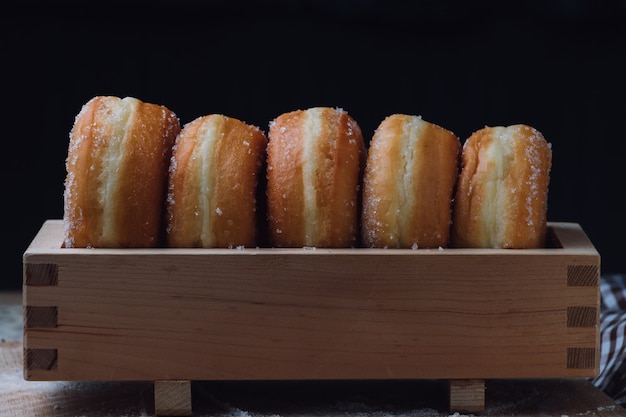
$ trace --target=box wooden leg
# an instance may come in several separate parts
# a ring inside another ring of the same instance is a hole
[[[160,416],[189,416],[192,414],[191,391],[191,382],[186,380],[176,380],[172,381],[169,380],[165,381],[154,381],[154,393],[155,415]]]
[[[466,380],[450,380],[450,411],[453,412],[474,413],[483,412],[485,408],[485,383],[483,379],[468,379]]]

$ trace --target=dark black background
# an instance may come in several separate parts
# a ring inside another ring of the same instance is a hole
[[[183,124],[205,114],[222,113],[266,129],[270,121],[283,112],[315,106],[343,107],[358,121],[367,140],[385,116],[395,113],[415,114],[455,132],[463,141],[474,131],[486,125],[529,124],[540,130],[553,146],[553,164],[549,200],[548,220],[580,223],[602,256],[602,273],[626,272],[624,177],[622,164],[625,154],[626,124],[626,1],[539,0],[527,2],[459,1],[340,0],[272,1],[169,1],[146,2],[5,1],[0,23],[3,76],[2,147],[3,266],[0,288],[21,288],[22,255],[45,219],[62,218],[62,195],[69,130],[82,105],[95,95],[129,96],[164,105],[176,112]]]

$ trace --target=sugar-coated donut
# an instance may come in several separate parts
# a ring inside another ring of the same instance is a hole
[[[360,188],[366,153],[365,145],[360,127],[346,111],[336,108],[316,107],[282,114],[270,122],[267,164],[267,203],[270,243],[277,247],[353,247],[359,243]]]
[[[545,245],[547,222],[547,204],[552,154],[550,145],[539,131],[527,125],[518,124],[510,126],[485,127],[473,133],[464,144],[462,155],[462,166],[455,201],[452,234],[452,242],[455,247],[511,248],[539,248]]]
[[[180,129],[179,120],[175,114],[163,106],[143,102],[131,97],[96,96],[86,103],[77,116],[71,131],[66,167],[67,171],[64,194],[64,247],[154,247],[162,244],[163,230],[162,216],[166,189],[167,173],[172,144]]]
[[[364,177],[362,236],[363,245],[367,247],[390,248],[429,248],[446,247],[449,243],[452,203],[458,173],[461,144],[459,138],[452,132],[432,123],[425,121],[420,117],[402,114],[395,114],[388,117],[378,126],[370,143]]]
[[[257,189],[262,166],[265,161],[267,138],[259,128],[230,117],[218,114],[211,114],[196,119],[183,127],[176,140],[171,158],[167,204],[167,241],[169,247],[202,247],[206,248],[249,247],[257,246]]]

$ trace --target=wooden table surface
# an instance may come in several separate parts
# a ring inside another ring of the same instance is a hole
[[[298,417],[329,416],[362,417],[449,416],[448,400],[447,381],[431,380],[423,381],[402,380],[398,381],[315,381],[217,382],[198,381],[192,383],[194,416],[265,417],[273,416]],[[145,416],[154,414],[153,384],[149,382],[50,382],[28,381],[23,380],[21,327],[22,319],[21,293],[0,293],[0,416]],[[497,416],[552,416],[561,417],[626,416],[626,411],[585,379],[561,379],[557,380],[486,380],[486,410],[480,415]]]

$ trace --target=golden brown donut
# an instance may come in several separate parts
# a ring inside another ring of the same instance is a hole
[[[446,247],[449,241],[452,205],[455,184],[457,179],[461,146],[459,138],[450,131],[424,120],[418,116],[396,114],[388,117],[378,126],[370,143],[364,177],[362,234],[363,245],[367,247],[390,248],[429,248]]]
[[[277,247],[351,247],[358,245],[361,177],[366,155],[366,150],[360,127],[352,117],[342,109],[323,107],[317,107],[282,114],[270,123],[267,163],[267,202],[270,244]]]
[[[454,207],[452,240],[455,247],[509,248],[539,248],[545,246],[548,190],[552,156],[551,147],[540,132],[528,125],[518,124],[510,126],[485,127],[473,133],[464,144],[462,155],[462,165]]]
[[[257,246],[257,189],[261,167],[264,162],[267,142],[265,134],[255,126],[249,125],[237,119],[218,114],[213,114],[198,118],[183,127],[175,143],[170,166],[167,206],[167,241],[169,247],[202,247],[206,248],[247,247]]]
[[[64,247],[155,247],[162,243],[162,215],[166,190],[167,173],[172,144],[180,129],[179,121],[175,114],[163,106],[143,102],[133,97],[120,98],[109,96],[96,96],[85,104],[77,116],[71,132],[66,167],[67,171],[64,194]]]

